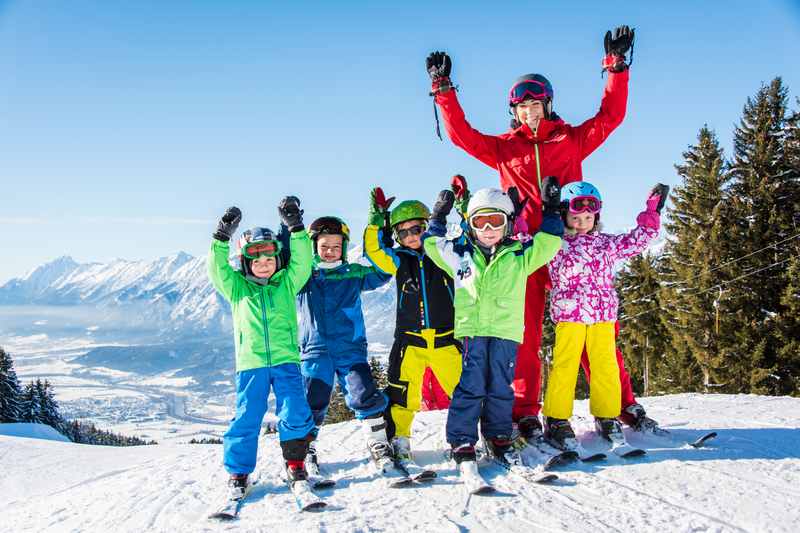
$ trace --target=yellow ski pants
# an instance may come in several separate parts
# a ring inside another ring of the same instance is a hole
[[[453,337],[453,330],[440,333],[433,329],[425,329],[418,332],[403,332],[396,338],[390,354],[387,391],[390,401],[390,406],[388,412],[389,436],[411,437],[411,428],[415,414],[420,410],[421,404],[423,378],[427,367],[430,368],[439,383],[448,396],[452,397],[452,393],[459,381],[462,369],[462,357],[460,345]]]
[[[614,322],[605,322],[590,324],[563,322],[556,324],[552,368],[548,380],[543,410],[543,414],[547,417],[561,419],[569,419],[572,415],[578,371],[583,350],[585,344],[591,370],[590,391],[590,412],[594,417],[611,418],[619,416],[621,409],[621,386],[615,348]]]

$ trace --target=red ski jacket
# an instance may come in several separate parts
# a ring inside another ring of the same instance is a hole
[[[599,112],[578,126],[569,125],[560,119],[540,121],[536,135],[526,124],[500,135],[486,135],[472,128],[468,122],[453,90],[437,94],[436,100],[444,120],[446,130],[453,143],[484,163],[500,172],[501,186],[504,190],[516,185],[521,197],[529,199],[523,215],[531,231],[538,229],[541,222],[541,208],[540,185],[543,178],[550,175],[556,176],[562,186],[568,183],[582,180],[582,161],[597,148],[624,119],[627,103],[629,70],[617,73],[609,72]]]

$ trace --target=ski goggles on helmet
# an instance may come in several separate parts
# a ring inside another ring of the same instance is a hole
[[[534,80],[524,80],[515,84],[510,90],[509,99],[511,105],[516,105],[527,99],[544,100],[548,98],[552,98],[552,92],[548,90],[547,86],[542,82]]]
[[[242,255],[248,259],[256,259],[262,256],[270,257],[274,257],[280,254],[281,248],[281,243],[278,241],[258,241],[249,243],[242,248]]]
[[[600,212],[602,205],[602,201],[593,196],[579,196],[569,200],[569,212],[572,214],[578,214],[584,212],[588,212],[592,214],[596,214]]]
[[[477,230],[485,230],[488,226],[490,229],[497,230],[503,229],[506,225],[509,217],[503,212],[496,211],[494,212],[477,213],[469,218],[469,224],[472,229]]]
[[[427,228],[425,222],[403,229],[395,229],[395,231],[397,238],[402,240],[409,236],[414,236],[422,234]]]

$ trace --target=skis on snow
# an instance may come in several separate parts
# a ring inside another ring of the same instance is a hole
[[[248,485],[243,495],[237,498],[228,498],[223,505],[209,515],[210,519],[225,521],[229,521],[237,519],[242,506],[254,486],[258,484],[259,480],[257,476],[252,476],[248,481]]]
[[[659,437],[673,442],[677,442],[680,440],[671,432],[658,426],[651,426],[636,431],[645,435]],[[691,441],[684,441],[684,443],[694,448],[702,448],[710,441],[714,439],[718,436],[718,432],[713,431],[703,434],[699,437]]]
[[[492,484],[485,480],[479,471],[477,461],[467,460],[458,464],[459,478],[463,483],[468,494],[473,495],[487,495],[495,492],[496,490]]]

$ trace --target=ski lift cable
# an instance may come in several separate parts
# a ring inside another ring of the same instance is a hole
[[[699,295],[716,289],[720,289],[724,286],[739,280],[787,262],[792,259],[793,255],[782,260],[762,268],[742,275],[727,281],[719,283],[709,288],[700,290],[697,292],[690,292],[686,295]],[[658,306],[652,309],[646,310],[629,317],[625,317],[624,320],[627,321],[660,309]]]
[[[709,270],[704,270],[699,274],[688,279],[669,282],[665,282],[663,286],[667,287],[689,283],[705,275],[720,269],[730,264],[740,261],[763,251],[775,248],[779,245],[797,238],[800,237],[800,233],[799,233],[782,240],[740,257],[729,260]],[[644,296],[643,296],[631,302],[632,303],[647,299],[658,294],[660,290]],[[637,288],[642,285],[640,284],[628,290],[632,290]]]

